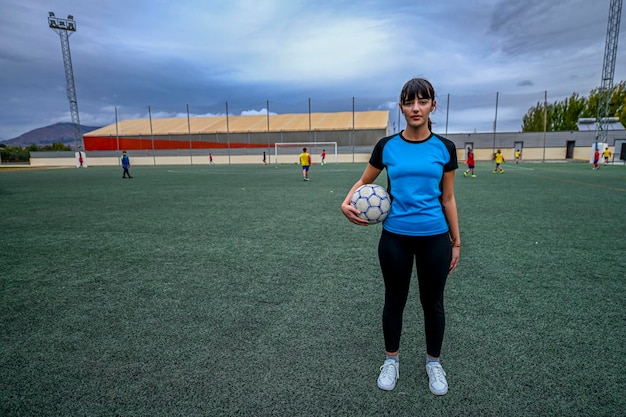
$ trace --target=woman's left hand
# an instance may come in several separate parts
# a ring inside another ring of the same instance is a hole
[[[452,249],[452,256],[449,269],[449,274],[453,273],[457,266],[459,260],[460,254],[460,246],[453,246]]]

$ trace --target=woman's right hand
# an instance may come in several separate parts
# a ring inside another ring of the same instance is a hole
[[[348,203],[342,203],[341,209],[343,213],[349,221],[357,225],[361,226],[365,226],[370,225],[368,221],[358,216],[361,212],[355,207]]]

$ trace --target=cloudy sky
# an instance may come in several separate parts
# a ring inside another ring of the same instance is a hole
[[[524,113],[547,96],[550,103],[577,93],[585,95],[600,86],[610,0],[421,0],[189,0],[181,1],[159,0],[30,0],[26,1],[3,1],[0,17],[0,141],[10,139],[32,129],[71,119],[59,36],[47,26],[48,11],[64,18],[73,14],[78,30],[69,37],[81,125],[100,126],[115,123],[116,108],[119,120],[138,117],[166,117],[196,115],[249,114],[264,112],[283,113],[353,110],[392,109],[392,123],[397,123],[396,100],[403,83],[414,76],[429,78],[438,94],[438,109],[434,116],[435,132],[491,132],[497,119],[496,131],[519,131]],[[618,49],[614,81],[626,80],[625,48]]]

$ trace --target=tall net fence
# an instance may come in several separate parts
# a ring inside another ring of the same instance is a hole
[[[138,107],[120,106],[111,109],[109,117],[104,119],[105,123],[112,124],[131,119],[148,119],[200,117],[225,116],[251,116],[283,114],[300,114],[346,112],[359,112],[375,110],[389,110],[389,133],[396,133],[405,127],[405,122],[398,107],[398,97],[388,97],[349,97],[333,100],[310,98],[290,102],[274,101],[226,102],[210,104],[166,104],[156,103]],[[441,134],[452,133],[519,132],[522,128],[523,118],[530,108],[543,104],[546,99],[550,102],[560,100],[565,97],[551,97],[546,91],[527,93],[493,93],[465,95],[438,92],[437,101],[437,108],[431,115],[434,131]],[[301,136],[285,138],[285,142],[292,142],[313,139]],[[273,142],[275,138],[267,137]]]
[[[325,100],[310,98],[292,101],[226,101],[221,103],[163,104],[151,104],[136,107],[126,106],[114,106],[105,121],[116,128],[115,138],[108,137],[110,146],[105,150],[119,155],[134,140],[132,149],[145,155],[188,156],[191,163],[198,157],[244,155],[272,162],[276,143],[336,142],[338,154],[357,154],[370,153],[377,140],[385,135],[397,133],[405,128],[405,121],[398,106],[397,97],[348,97],[341,99]],[[484,148],[491,153],[499,147],[508,148],[531,147],[536,149],[535,159],[545,159],[551,156],[544,149],[556,146],[579,146],[583,143],[571,144],[561,137],[567,132],[545,132],[524,133],[527,137],[520,139],[524,116],[532,109],[548,103],[560,101],[566,97],[551,97],[547,91],[520,93],[450,94],[438,91],[436,110],[431,114],[434,132],[451,137],[459,147]],[[357,130],[353,128],[321,130],[315,128],[312,115],[323,113],[355,113],[381,110],[388,112],[387,127],[368,130],[361,127]],[[297,114],[309,118],[309,125],[295,130],[276,130],[270,122],[271,115]],[[225,117],[227,123],[221,130],[199,132],[191,127],[191,118]],[[233,119],[242,116],[255,116],[258,120],[253,129],[246,131],[233,127]],[[176,118],[178,125],[175,132],[151,129],[160,119]],[[140,134],[124,132],[124,122],[138,121],[144,124]],[[564,157],[571,158],[569,151]]]

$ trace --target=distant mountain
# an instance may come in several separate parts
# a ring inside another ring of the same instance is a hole
[[[61,142],[71,147],[75,145],[74,126],[72,123],[58,123],[48,126],[35,129],[9,140],[1,141],[0,142],[7,145],[12,146],[26,147],[33,144],[41,146],[49,145],[56,143]],[[83,134],[101,128],[99,127],[85,126],[81,124],[81,129]]]

